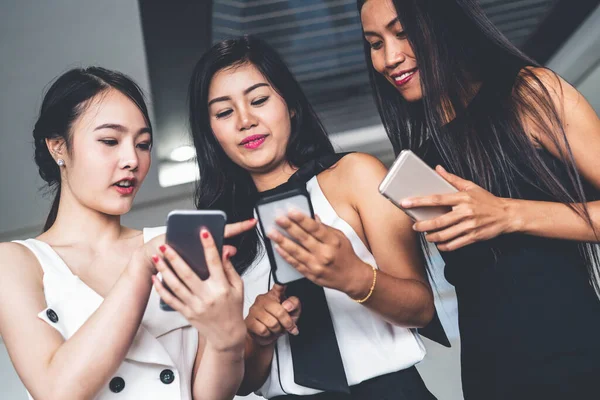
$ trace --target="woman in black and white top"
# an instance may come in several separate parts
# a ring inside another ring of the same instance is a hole
[[[343,156],[330,168],[309,179],[306,185],[318,219],[292,213],[278,221],[301,245],[276,234],[270,236],[277,245],[279,253],[311,281],[324,288],[347,382],[353,394],[341,398],[389,398],[432,399],[433,395],[427,390],[414,367],[426,353],[415,327],[425,326],[434,314],[433,296],[426,277],[423,257],[409,218],[378,194],[377,185],[386,173],[385,167],[373,157],[357,153]],[[203,56],[195,68],[190,86],[190,120],[201,176],[197,192],[197,208],[224,209],[232,222],[253,217],[254,200],[265,192],[278,189],[303,171],[309,161],[336,156],[325,132],[296,81],[275,51],[263,42],[250,36],[218,43]],[[331,398],[327,391],[297,384],[298,374],[291,356],[290,341],[304,333],[297,325],[310,317],[297,297],[286,297],[287,288],[274,285],[258,231],[252,230],[232,241],[239,251],[232,261],[245,282],[246,324],[249,331],[246,352],[246,372],[240,393],[255,391],[268,398],[303,396],[310,398]],[[328,361],[320,354],[311,354],[314,369]]]

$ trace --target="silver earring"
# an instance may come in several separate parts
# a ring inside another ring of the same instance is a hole
[[[58,159],[57,162],[58,166],[61,167],[65,165],[65,163],[63,159]]]

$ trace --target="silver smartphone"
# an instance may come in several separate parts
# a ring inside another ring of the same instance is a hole
[[[200,241],[200,230],[203,226],[210,232],[214,240],[219,253],[222,254],[222,250],[224,237],[224,231],[227,217],[223,211],[215,210],[175,210],[168,213],[167,220],[166,243],[175,250],[178,254],[202,280],[208,279],[209,273],[203,247]],[[164,311],[172,311],[172,308],[165,303],[161,299],[160,306]],[[163,283],[167,289],[169,288]]]
[[[393,164],[379,187],[379,192],[394,204],[401,209],[415,221],[430,220],[451,211],[451,207],[422,207],[407,209],[402,208],[401,203],[406,198],[427,196],[437,194],[445,194],[457,192],[458,190],[445,180],[422,160],[410,150],[403,150],[399,155]]]
[[[304,213],[312,218],[314,215],[312,205],[308,193],[304,190],[295,188],[283,193],[273,195],[262,199],[257,203],[256,208],[259,224],[264,240],[266,251],[270,261],[271,269],[275,282],[282,285],[304,278],[305,277],[291,265],[284,260],[274,248],[267,234],[273,230],[277,230],[287,237],[291,239],[285,230],[278,225],[275,221],[278,216],[287,215],[289,210],[294,209]]]

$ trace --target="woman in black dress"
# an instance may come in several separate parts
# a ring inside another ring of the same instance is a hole
[[[462,350],[463,391],[466,399],[575,399],[598,398],[596,381],[600,371],[600,320],[598,244],[600,169],[600,119],[579,92],[555,74],[539,66],[509,43],[485,16],[474,0],[358,0],[372,85],[380,114],[395,151],[411,148],[460,191],[456,193],[404,200],[403,207],[448,205],[452,211],[436,219],[416,223],[413,228],[438,247],[446,263],[446,277],[457,289]]]

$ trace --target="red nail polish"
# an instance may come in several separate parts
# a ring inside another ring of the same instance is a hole
[[[202,233],[202,237],[205,239],[209,238],[209,232],[205,230]]]
[[[158,263],[159,259],[160,258],[156,255],[152,255],[152,258],[153,262]]]
[[[160,247],[159,245],[159,250],[164,253],[166,251],[166,247],[165,245],[161,245]]]
[[[253,223],[257,221],[257,219],[255,218],[251,218],[250,221],[251,222]]]

